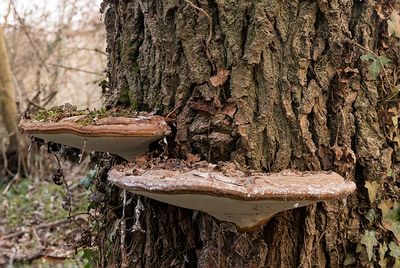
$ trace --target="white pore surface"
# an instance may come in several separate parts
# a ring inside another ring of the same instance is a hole
[[[208,195],[188,194],[160,194],[141,191],[129,190],[133,193],[148,197],[155,200],[180,207],[201,211],[213,216],[219,220],[233,223],[240,229],[248,229],[258,225],[275,214],[283,211],[309,205],[317,201],[290,201],[266,200],[248,201]]]
[[[125,159],[129,161],[133,160],[135,157],[146,152],[147,152],[149,144],[152,142],[162,138],[164,136],[154,137],[84,137],[73,134],[67,133],[61,133],[59,134],[34,134],[33,136],[43,139],[46,141],[51,141],[57,143],[63,144],[80,149],[85,149],[85,151],[92,151],[107,152],[115,154],[120,156]],[[86,146],[84,144],[86,139]]]

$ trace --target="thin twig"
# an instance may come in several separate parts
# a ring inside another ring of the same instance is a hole
[[[209,35],[207,41],[207,47],[210,43],[212,38],[212,34],[213,22],[211,16],[203,9],[195,5],[191,2],[188,0],[183,0],[195,9],[203,13],[207,18],[209,22]]]
[[[121,267],[128,267],[129,265],[128,257],[127,254],[125,246],[126,226],[125,213],[126,201],[127,193],[126,195],[126,190],[123,190],[123,204],[122,215],[120,223],[120,238],[121,258]]]
[[[43,245],[37,232],[37,229],[33,228],[31,228],[32,232],[35,237],[35,239],[36,239],[39,246],[39,248],[43,249],[44,247],[44,245]]]
[[[9,183],[7,185],[3,191],[2,190],[2,195],[5,196],[11,186],[15,181],[19,179],[20,175],[19,173],[20,172],[16,173]]]
[[[40,110],[45,110],[45,108],[35,103],[29,99],[26,99],[28,103],[30,106],[34,106],[36,108]]]
[[[315,243],[315,244],[312,249],[310,253],[311,256],[317,248],[317,247],[319,244],[322,238],[326,233],[326,230],[324,230],[321,234],[318,239]],[[301,262],[297,268],[300,268],[305,265],[302,263]]]
[[[68,70],[80,72],[91,74],[93,74],[103,76],[104,74],[102,73],[91,71],[81,69],[73,67],[61,65],[59,64],[50,63],[48,64],[55,67],[62,68]]]
[[[73,218],[76,225],[81,226],[77,223],[77,219],[83,220],[87,220],[82,217],[78,217],[76,216],[87,215],[93,219],[94,219],[98,226],[99,222],[98,224],[98,219],[94,216],[88,212],[80,212],[69,216],[68,217],[68,218],[66,219],[71,220],[71,218]]]
[[[213,27],[213,21],[210,15],[203,9],[197,6],[190,1],[188,0],[184,0],[185,2],[195,9],[201,12],[207,17],[209,24],[209,35],[206,42],[206,53],[209,60],[211,61],[210,47],[210,43],[212,39]]]
[[[165,118],[168,119],[179,107],[180,106],[176,106],[172,111],[167,114]]]
[[[77,47],[66,47],[63,49],[75,49],[80,50],[93,51],[101,54],[106,56],[109,55],[105,52],[97,48],[93,48]]]
[[[22,19],[19,15],[16,9],[13,1],[10,1],[10,3],[12,7],[13,12],[18,21],[19,22],[24,33],[28,39],[29,42],[31,46],[37,55],[37,56],[42,63],[47,72],[50,72],[45,62],[36,46],[33,41],[32,37],[31,37],[29,32],[26,28],[26,26]]]
[[[45,102],[41,105],[43,106],[46,106],[49,102],[53,100],[53,99],[56,95],[59,92],[57,91],[54,91],[50,92],[48,96],[47,95],[44,99],[40,100]]]
[[[62,183],[65,187],[66,188],[66,192],[65,203],[67,207],[68,205],[68,216],[71,216],[72,210],[72,197],[70,189],[68,184],[65,179],[65,177],[63,173],[63,169],[61,165],[61,163],[58,157],[55,153],[51,154],[56,158],[58,165],[58,173],[59,171],[61,175],[60,177],[62,181]],[[64,206],[63,207],[65,210]]]
[[[17,255],[13,257],[13,262],[17,261],[18,262],[30,262],[34,260],[36,260],[44,256],[44,252],[45,250],[44,248],[40,248],[33,253],[33,254],[26,256],[19,256]]]
[[[44,229],[62,225],[69,223],[69,219],[63,219],[61,220],[60,220],[52,222],[44,223],[31,227],[25,227],[23,230],[15,232],[2,236],[0,236],[0,240],[5,240],[23,235],[23,234],[31,232],[32,228],[36,230]]]

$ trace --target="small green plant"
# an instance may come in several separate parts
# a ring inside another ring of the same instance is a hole
[[[373,247],[377,246],[378,244],[378,242],[376,238],[376,233],[373,231],[366,230],[364,234],[361,239],[360,243],[364,245],[365,245],[368,257],[368,260],[371,261],[373,256]]]
[[[86,176],[81,179],[79,183],[87,189],[89,189],[92,184],[93,181],[96,177],[98,172],[98,169],[97,164],[95,167],[87,172]]]
[[[377,56],[371,53],[367,53],[367,54],[361,56],[360,59],[364,62],[371,62],[369,65],[368,69],[368,73],[373,79],[377,79],[385,65],[389,64],[392,61],[385,56]]]
[[[394,267],[400,268],[400,248],[398,244],[400,240],[400,203],[386,198],[384,194],[385,190],[383,185],[375,181],[371,182],[366,182],[365,185],[368,191],[369,200],[371,207],[364,216],[368,219],[370,225],[375,225],[384,232],[370,230],[366,230],[362,237],[358,246],[358,251],[359,253],[362,249],[361,245],[364,245],[368,257],[368,261],[378,261],[379,267],[387,267],[388,263],[392,263]],[[388,246],[386,242],[388,237],[394,237],[394,241],[390,241]],[[387,256],[385,256],[390,248],[389,254],[393,259]],[[380,209],[380,213],[376,211],[375,206]],[[379,245],[378,252],[374,250]],[[378,242],[383,239],[386,239],[386,241]],[[374,254],[379,254],[379,259],[378,256]]]

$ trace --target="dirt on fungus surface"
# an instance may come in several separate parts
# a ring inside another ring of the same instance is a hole
[[[355,183],[346,180],[337,173],[326,171],[313,172],[313,171],[304,172],[293,170],[285,170],[280,172],[266,173],[261,173],[242,168],[237,164],[230,162],[220,162],[213,164],[203,161],[191,163],[183,160],[169,159],[160,162],[155,160],[148,162],[144,160],[148,157],[143,157],[138,160],[139,164],[116,165],[108,176],[111,183],[126,190],[170,194],[202,194],[244,200],[279,200],[283,201],[296,200],[314,200],[312,201],[338,199],[352,193],[355,189]],[[146,165],[141,166],[140,162]]]

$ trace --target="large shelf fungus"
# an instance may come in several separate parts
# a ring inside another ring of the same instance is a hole
[[[321,201],[325,201],[343,198],[352,193],[357,188],[353,182],[345,181],[339,174],[332,172],[305,172],[283,171],[279,173],[255,173],[248,175],[241,173],[225,175],[221,172],[205,170],[178,171],[163,169],[156,169],[147,171],[134,175],[131,168],[118,166],[110,171],[108,180],[117,186],[137,194],[180,207],[201,211],[209,214],[220,220],[234,223],[240,231],[250,230],[265,223],[275,214],[279,212],[309,205]]]
[[[129,161],[135,157],[146,152],[150,143],[161,139],[170,133],[170,129],[162,116],[116,117],[106,117],[92,121],[86,120],[85,115],[79,115],[77,116],[67,117],[55,122],[51,121],[42,121],[31,119],[21,119],[19,126],[21,131],[35,137],[81,149],[91,151],[96,151],[113,153],[120,156]]]

